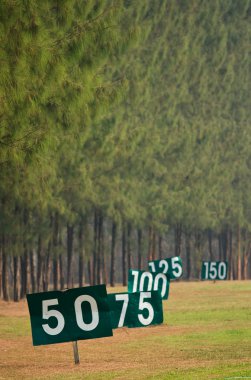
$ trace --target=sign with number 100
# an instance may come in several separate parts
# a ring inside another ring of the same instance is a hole
[[[150,325],[159,324],[163,322],[163,315],[162,300],[160,295],[158,291],[151,291],[147,292],[123,293],[112,294],[108,294],[108,298],[110,309],[111,320],[112,328],[117,328],[126,326],[130,328],[137,327],[144,327]]]
[[[128,292],[131,293],[137,292],[157,290],[160,292],[162,299],[167,299],[169,294],[169,290],[170,278],[162,273],[153,273],[149,272],[129,269],[128,276]]]
[[[107,296],[106,285],[95,286],[72,289],[65,291],[51,291],[42,293],[28,294],[27,298],[30,315],[33,341],[33,345],[41,345],[88,339],[111,336],[113,335],[111,326],[109,306]]]
[[[182,269],[182,261],[180,257],[176,256],[177,257],[172,257],[164,259],[151,261],[148,262],[149,270],[152,272],[163,273],[167,275],[172,279],[176,279],[181,277],[183,272]]]
[[[228,263],[225,261],[222,262],[218,261],[217,262],[203,261],[202,264],[201,276],[202,280],[225,280],[227,279],[227,275]]]

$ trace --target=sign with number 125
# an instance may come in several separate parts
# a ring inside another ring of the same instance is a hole
[[[182,269],[182,261],[180,257],[176,256],[177,257],[172,257],[164,259],[151,261],[148,262],[149,270],[152,272],[163,273],[167,275],[172,279],[176,279],[181,277],[183,272]]]

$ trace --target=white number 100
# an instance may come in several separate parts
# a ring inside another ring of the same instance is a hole
[[[159,288],[159,283],[160,279],[162,281],[162,285],[161,296],[164,297],[166,290],[167,283],[167,279],[165,275],[162,273],[158,273],[153,279],[153,276],[151,272],[143,272],[141,276],[139,286],[139,290],[138,288],[138,280],[139,272],[135,270],[131,270],[133,271],[131,272],[134,277],[133,285],[133,289],[132,291],[133,293],[137,291],[138,290],[141,292],[144,290],[145,281],[148,279],[147,291],[156,290],[160,289]]]

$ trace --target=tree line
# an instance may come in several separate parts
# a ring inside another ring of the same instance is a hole
[[[3,0],[0,4],[0,285],[0,293],[4,300],[11,298],[17,301],[28,292],[62,289],[77,284],[122,283],[126,285],[128,267],[147,269],[147,259],[179,255],[183,258],[186,279],[198,278],[202,258],[229,260],[229,279],[246,279],[251,277],[251,202],[250,66],[250,30],[251,0],[216,0],[209,2],[205,0],[158,0],[151,2],[147,0],[46,0],[42,2]]]

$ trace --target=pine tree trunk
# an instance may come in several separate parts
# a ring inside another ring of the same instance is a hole
[[[250,249],[249,252],[246,252],[244,258],[244,262],[243,275],[243,279],[246,280],[248,279],[248,265],[250,257]]]
[[[142,230],[140,229],[138,229],[138,269],[141,270],[142,266]]]
[[[209,256],[209,260],[212,261],[214,260],[214,258],[212,246],[212,231],[210,230],[208,230],[208,244]]]
[[[34,293],[36,292],[36,288],[35,273],[34,256],[34,254],[32,249],[31,248],[29,253],[30,263],[30,271],[31,287],[32,293]]]
[[[229,276],[228,276],[230,280],[233,280],[234,276],[233,278],[233,258],[232,241],[232,230],[229,230],[229,256],[228,260],[229,266]]]
[[[218,239],[219,253],[219,261],[222,261],[222,245],[221,234],[218,235]]]
[[[63,257],[61,253],[59,256],[59,268],[60,284],[60,290],[63,290],[65,285],[64,270],[63,261]]]
[[[98,226],[97,233],[98,237],[97,246],[97,284],[101,284],[102,282],[102,243],[103,225],[103,219],[102,215],[99,215],[98,220]]]
[[[53,259],[53,288],[54,290],[58,290],[58,283],[59,277],[58,279],[59,275],[58,277],[59,271],[59,267],[58,263],[59,265],[58,259],[59,258],[55,257]]]
[[[148,230],[148,261],[151,261],[153,258],[153,228],[150,226]]]
[[[185,237],[186,247],[186,259],[187,275],[187,279],[190,280],[191,278],[191,235],[188,233],[187,232]]]
[[[237,279],[240,280],[241,280],[241,233],[240,228],[238,225],[237,232]]]
[[[90,286],[94,285],[93,276],[93,271],[92,262],[90,258],[88,261],[87,267],[88,271],[89,282]]]
[[[21,259],[21,283],[20,298],[24,298],[24,296],[28,293],[29,289],[29,256],[27,238],[26,234],[28,229],[29,214],[27,210],[28,209],[24,209],[23,214],[23,224],[25,232],[23,238],[23,256]]]
[[[201,269],[202,249],[202,238],[200,230],[195,233],[195,242],[194,246],[196,255],[195,256],[194,258],[195,262],[195,277],[198,278],[199,278],[199,274]]]
[[[13,298],[14,302],[18,302],[19,300],[19,258],[18,256],[14,256],[13,259]]]
[[[101,230],[100,237],[101,241],[100,242],[101,262],[101,273],[102,277],[101,279],[101,283],[103,283],[107,284],[108,282],[107,276],[107,272],[105,256],[105,237],[104,232],[105,234],[104,227],[104,219],[102,218]]]
[[[117,225],[114,221],[112,224],[112,229],[111,246],[111,257],[110,274],[110,284],[113,288],[115,285],[115,250],[116,246],[117,230]]]
[[[222,260],[225,261],[227,260],[228,254],[228,229],[226,228],[221,234],[222,253]]]
[[[81,223],[79,225],[78,242],[79,252],[79,287],[83,287],[84,285],[84,246],[83,236],[84,224],[82,220]]]
[[[162,242],[163,240],[161,235],[159,235],[158,244],[158,255],[159,259],[162,259],[163,254],[162,251],[163,251],[162,248]]]
[[[97,249],[98,225],[98,217],[97,212],[95,209],[94,216],[94,226],[93,243],[93,254],[92,271],[92,282],[94,286],[96,283],[96,279],[97,261]]]
[[[182,225],[179,223],[177,223],[175,227],[175,256],[179,256],[181,255],[181,251],[182,235]]]
[[[20,296],[21,300],[27,294],[28,288],[28,254],[26,244],[24,244],[24,252],[22,257],[21,258],[21,283]]]
[[[8,266],[8,259],[6,251],[6,239],[4,233],[2,236],[2,282],[3,298],[5,301],[9,301],[9,285]]]
[[[54,290],[58,290],[59,274],[59,263],[58,256],[59,236],[59,219],[58,212],[56,212],[52,223],[53,227],[53,253],[52,251],[53,257],[53,288]]]
[[[37,257],[37,291],[40,292],[42,288],[42,277],[43,259],[43,254],[42,241],[41,234],[39,234],[38,239]]]
[[[126,240],[126,229],[124,225],[123,224],[122,231],[122,282],[123,286],[126,286],[127,284],[127,257]]]
[[[43,291],[48,291],[50,283],[51,262],[51,250],[52,244],[51,240],[49,240],[47,250],[46,256],[44,262],[43,279]]]
[[[3,298],[5,301],[9,301],[9,284],[8,267],[8,260],[7,256],[4,251],[2,257],[2,284],[3,294]]]
[[[68,224],[67,225],[67,288],[71,288],[73,284],[72,262],[73,260],[73,246],[74,232],[74,228],[72,225]]]
[[[248,267],[248,278],[251,279],[251,250],[249,254]]]
[[[250,255],[251,248],[251,244],[250,237],[248,231],[245,231],[245,248],[243,254],[243,279],[246,280],[248,279],[248,263]]]
[[[155,260],[156,258],[156,233],[153,229],[152,238],[152,260]]]
[[[236,280],[237,278],[237,264],[236,266],[237,260],[237,258],[236,247],[234,251],[233,249],[233,255],[232,266],[233,280]],[[235,242],[235,247],[236,245],[236,240]]]
[[[2,239],[0,235],[0,299],[2,296]]]
[[[59,231],[59,266],[59,276],[60,290],[63,290],[65,286],[65,278],[64,263],[62,251],[63,249],[62,234],[60,229]]]
[[[129,222],[127,225],[127,255],[128,269],[131,269],[132,267],[132,258],[131,241],[131,225]]]

